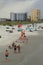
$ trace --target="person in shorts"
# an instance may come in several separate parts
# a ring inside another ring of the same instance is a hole
[[[6,61],[7,60],[8,60],[9,53],[7,49],[5,52]]]
[[[17,47],[18,46],[14,45],[14,51],[16,54]]]

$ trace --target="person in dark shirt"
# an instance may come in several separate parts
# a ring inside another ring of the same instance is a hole
[[[16,54],[17,47],[18,46],[14,45],[14,51]]]

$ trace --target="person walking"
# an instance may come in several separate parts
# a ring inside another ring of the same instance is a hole
[[[14,51],[16,54],[17,47],[15,43],[14,46]]]
[[[14,48],[15,43],[13,41],[12,45],[12,48]]]
[[[7,49],[6,48],[5,54],[5,58],[7,62],[9,54],[9,53]]]
[[[18,53],[20,53],[20,43],[17,47],[18,49]]]

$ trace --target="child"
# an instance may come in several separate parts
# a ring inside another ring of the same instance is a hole
[[[9,53],[7,49],[5,52],[6,61],[7,60],[8,60]]]

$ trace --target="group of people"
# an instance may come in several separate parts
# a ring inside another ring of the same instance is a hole
[[[20,43],[17,47],[16,45],[13,41],[12,46],[13,47],[9,46],[9,49],[13,49],[14,51],[14,53],[16,53],[18,49],[18,53],[20,53]],[[5,52],[5,56],[6,60],[8,60],[9,52],[6,48]]]
[[[19,43],[17,47],[16,45],[13,41],[12,48],[13,48],[15,53],[16,53],[17,49],[20,54],[20,45]]]

